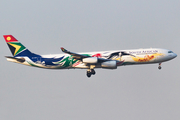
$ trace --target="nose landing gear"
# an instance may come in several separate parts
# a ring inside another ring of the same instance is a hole
[[[161,63],[159,63],[159,65],[158,69],[160,70],[162,67],[161,68]]]

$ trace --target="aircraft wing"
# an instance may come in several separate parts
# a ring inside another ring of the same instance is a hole
[[[91,57],[91,56],[80,54],[72,52],[69,51],[62,47],[61,48],[62,52],[72,55],[73,58],[79,60],[83,61],[82,60],[82,59]],[[97,58],[99,63],[107,61],[113,61],[111,59]]]
[[[91,57],[86,55],[80,54],[76,54],[78,53],[71,52],[62,47],[61,48],[62,52],[72,55],[73,58],[78,60],[82,60],[84,58]]]

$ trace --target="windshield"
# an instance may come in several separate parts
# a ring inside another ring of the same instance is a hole
[[[168,53],[174,53],[172,51],[168,51]]]

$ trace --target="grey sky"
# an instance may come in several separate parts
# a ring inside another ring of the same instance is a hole
[[[178,57],[171,61],[162,64],[162,70],[157,70],[158,64],[120,67],[116,70],[110,70],[96,69],[97,74],[89,79],[86,76],[86,70],[49,70],[30,67],[8,62],[3,56],[12,55],[2,36],[6,34],[11,34],[17,38],[24,45],[33,52],[41,54],[45,54],[62,53],[59,47],[64,47],[72,51],[77,52],[112,50],[143,48],[148,48],[153,47],[170,49],[180,56],[180,26],[180,0],[153,0],[149,1],[137,0],[71,0],[53,0],[49,1],[39,0],[27,0],[23,1],[19,0],[2,0],[0,6],[0,30],[1,36],[0,45],[1,45],[0,60],[0,120],[87,120],[157,120],[180,120],[180,77],[179,70],[180,66]]]

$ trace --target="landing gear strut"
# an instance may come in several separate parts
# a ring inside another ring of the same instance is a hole
[[[160,70],[162,67],[161,68],[161,63],[159,63],[159,65],[158,69]]]
[[[94,69],[88,69],[87,72],[87,77],[91,77],[91,75],[95,75],[95,73],[96,73]]]

